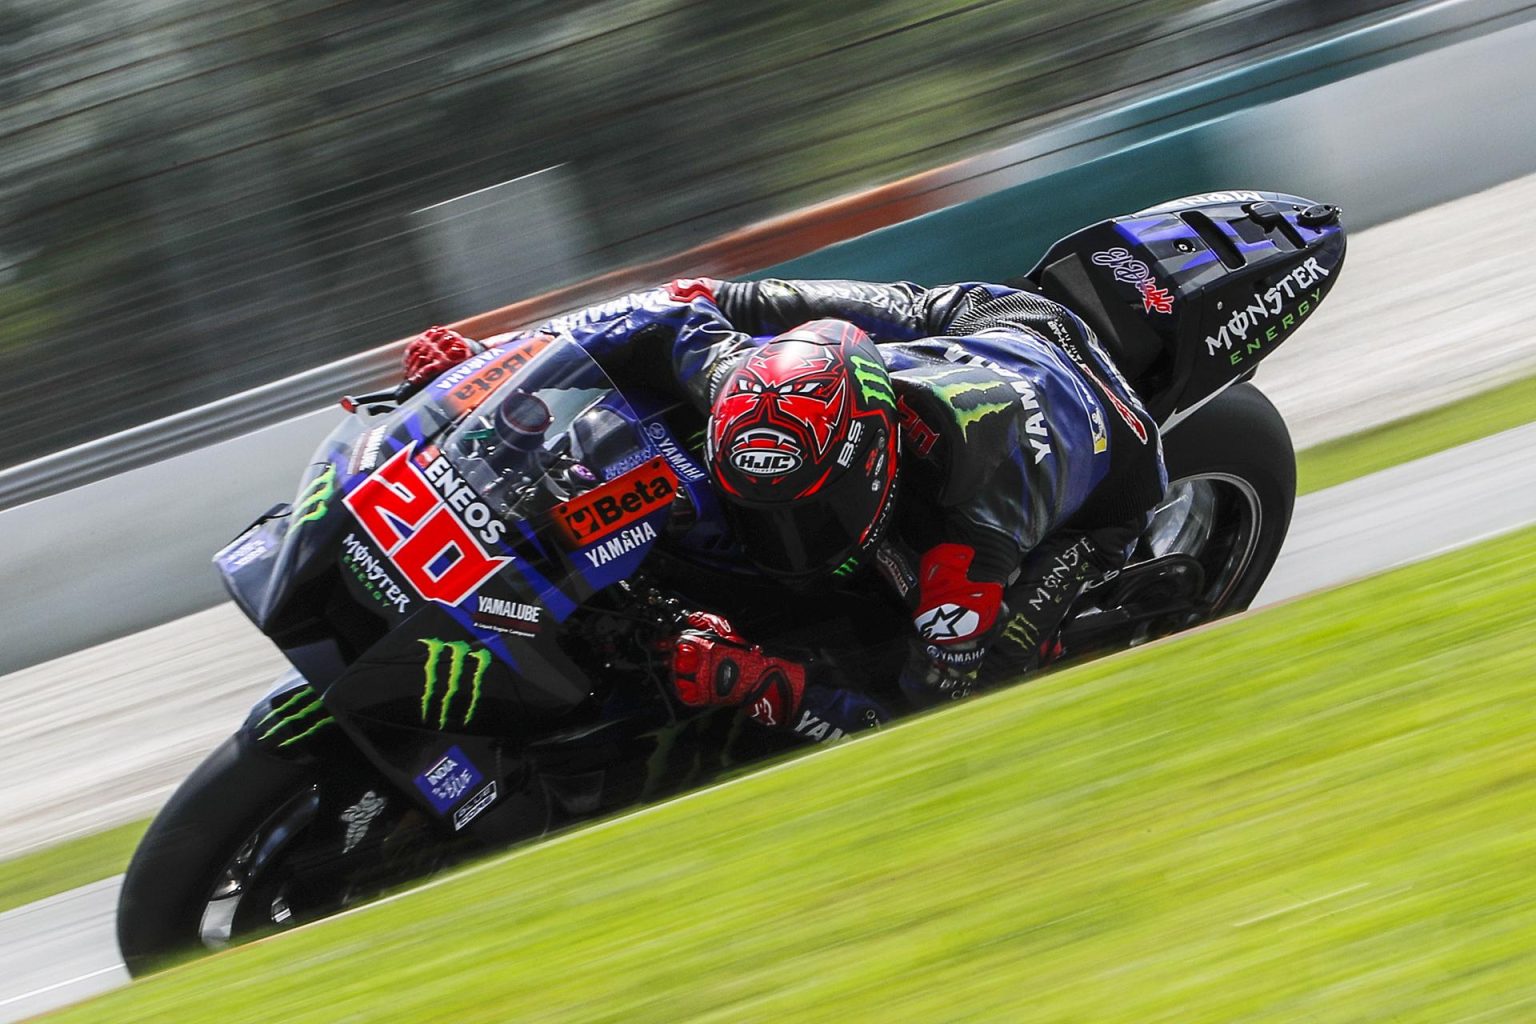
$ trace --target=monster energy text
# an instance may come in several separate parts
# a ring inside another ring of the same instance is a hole
[[[437,728],[447,728],[450,717],[450,709],[456,695],[463,685],[467,662],[472,660],[474,664],[469,681],[469,698],[460,720],[466,727],[473,720],[480,698],[483,679],[491,660],[491,653],[484,648],[472,650],[470,643],[463,641],[446,641],[434,638],[420,638],[419,642],[426,646],[428,652],[423,671],[424,675],[421,715],[424,724],[430,724],[432,706],[438,699],[438,685],[441,680],[443,687],[437,717]]]
[[[411,602],[411,596],[395,582],[383,564],[365,544],[353,534],[348,533],[342,543],[342,561],[374,600],[381,604],[393,605],[402,615],[407,611]]]
[[[1210,356],[1222,351],[1229,351],[1232,364],[1242,362],[1244,352],[1252,353],[1260,350],[1265,343],[1273,343],[1282,333],[1287,333],[1321,301],[1323,288],[1312,288],[1330,275],[1315,257],[1310,257],[1267,290],[1254,293],[1247,305],[1233,310],[1227,322],[1205,340]],[[1263,333],[1250,342],[1249,335],[1267,322]],[[1279,322],[1267,323],[1277,316]],[[1238,350],[1232,351],[1236,343]]]

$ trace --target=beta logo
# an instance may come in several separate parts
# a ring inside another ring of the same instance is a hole
[[[427,600],[457,606],[510,560],[510,556],[492,555],[482,546],[499,540],[507,528],[455,473],[446,459],[438,455],[423,471],[414,460],[415,443],[396,453],[342,500],[367,535],[397,568],[404,580]]]
[[[506,342],[464,362],[441,375],[431,386],[445,406],[456,415],[475,408],[499,387],[539,356],[555,339],[551,335],[539,334],[525,340]]]
[[[665,459],[657,457],[555,508],[555,519],[568,541],[582,548],[612,534],[669,504],[676,493],[678,478]]]

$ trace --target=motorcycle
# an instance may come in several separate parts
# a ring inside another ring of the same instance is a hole
[[[233,599],[293,665],[173,795],[145,834],[125,875],[116,925],[126,966],[139,975],[192,947],[214,948],[325,915],[471,856],[702,783],[804,741],[746,721],[736,709],[687,709],[671,698],[662,648],[684,606],[722,612],[766,645],[798,649],[829,664],[858,666],[852,684],[887,693],[905,651],[908,611],[894,599],[850,601],[830,589],[785,601],[781,589],[745,569],[703,465],[698,414],[614,380],[569,338],[512,333],[413,394],[363,396],[313,457],[293,501],[270,509],[214,557]],[[1295,500],[1295,457],[1283,419],[1248,379],[1319,305],[1340,273],[1346,243],[1337,208],[1278,193],[1239,191],[1187,197],[1085,228],[1059,241],[1017,285],[1065,303],[1089,325],[1161,425],[1171,486],[1126,567],[1089,581],[1060,630],[1061,664],[1134,645],[1247,608],[1280,552]]]

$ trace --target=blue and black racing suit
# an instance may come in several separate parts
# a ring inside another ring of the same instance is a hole
[[[892,528],[875,553],[875,568],[912,611],[913,632],[901,689],[918,705],[964,695],[976,684],[1009,678],[1040,664],[1071,601],[1094,572],[1122,565],[1149,512],[1164,497],[1166,478],[1157,428],[1086,325],[1068,309],[1039,295],[993,284],[965,283],[930,289],[907,283],[772,280],[739,282],[684,280],[552,320],[540,329],[573,337],[616,377],[684,396],[706,415],[715,389],[743,350],[812,319],[831,318],[852,322],[877,341],[891,373],[902,430],[901,497]],[[830,702],[820,715],[837,731],[867,722],[872,716],[858,701]]]

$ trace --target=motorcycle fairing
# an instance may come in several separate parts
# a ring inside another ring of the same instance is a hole
[[[424,810],[439,812],[418,783],[454,746],[501,795],[520,787],[521,759],[502,755],[590,700],[589,678],[559,644],[558,626],[595,593],[632,575],[666,527],[682,480],[674,466],[683,456],[677,444],[661,445],[589,356],[569,341],[545,340],[532,353],[523,339],[492,348],[464,373],[384,415],[351,418],[322,446],[292,505],[261,519],[215,557],[232,595],[303,674],[277,706],[264,700],[246,724],[253,737],[270,731],[273,710],[312,687],[325,712],[404,793],[415,794]],[[461,552],[451,545],[408,564],[399,553],[433,518],[449,533],[467,529],[496,570],[452,600],[434,600],[411,580],[418,572],[441,578]],[[480,788],[465,798],[495,803],[496,793],[479,796]],[[496,527],[476,503],[495,513]],[[371,506],[356,495],[373,492]]]
[[[325,735],[335,727],[335,719],[325,707],[319,694],[297,670],[290,669],[279,677],[260,700],[252,708],[241,728],[253,742],[274,753],[300,755],[307,753],[314,737]]]
[[[1335,208],[1278,192],[1234,191],[1191,196],[1093,225],[1058,241],[1027,277],[1048,297],[1062,301],[1094,329],[1164,429],[1247,374],[1313,312],[1334,284],[1345,253],[1345,235]]]
[[[366,425],[361,417],[347,417],[318,448],[292,502],[270,508],[212,558],[233,599],[246,615],[267,633],[266,624],[276,620],[280,606],[324,569],[324,553],[334,541],[336,530],[346,517],[339,512],[339,498],[357,477],[347,469],[355,445],[366,436]]]

